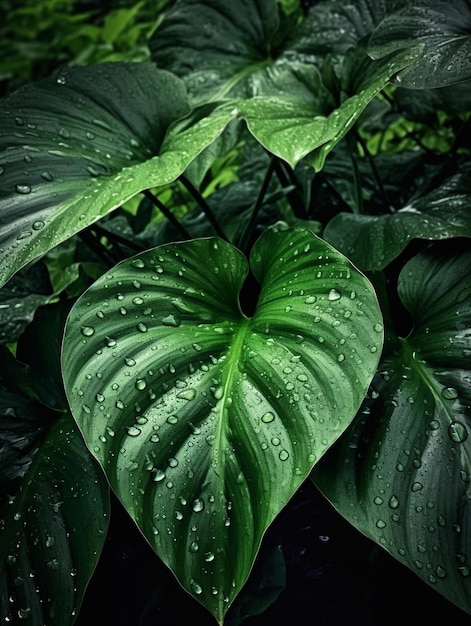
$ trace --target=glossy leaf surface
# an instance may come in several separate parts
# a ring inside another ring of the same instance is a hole
[[[471,0],[455,0],[451,3],[444,0],[419,0],[388,17],[380,24],[370,39],[369,50],[373,58],[377,58],[388,55],[402,48],[421,45],[422,54],[419,62],[400,72],[396,78],[396,82],[403,87],[418,89],[430,89],[471,80]]]
[[[351,258],[362,270],[382,270],[399,255],[413,238],[421,238],[429,240],[438,240],[456,237],[471,237],[471,186],[467,175],[458,175],[446,181],[440,188],[410,202],[407,206],[392,214],[378,216],[344,213],[335,216],[326,227],[324,234],[325,238]]]
[[[402,270],[398,285],[400,297],[413,316],[414,328],[408,337],[399,341],[397,350],[382,361],[365,405],[350,428],[314,470],[313,478],[342,515],[438,591],[467,612],[471,612],[470,539],[470,467],[471,371],[470,367],[471,337],[469,330],[471,325],[471,254],[467,252],[447,258],[432,254],[415,256]]]
[[[355,64],[338,62],[339,82],[348,73],[350,83],[340,96],[326,84],[321,69],[320,49],[325,56],[325,40],[314,19],[312,29],[282,20],[276,0],[244,0],[242,9],[240,3],[228,3],[223,0],[180,0],[167,14],[153,36],[151,47],[153,58],[159,66],[175,73],[183,79],[194,100],[228,101],[227,110],[236,112],[246,121],[251,132],[268,150],[286,160],[293,167],[309,154],[309,162],[317,169],[321,169],[327,154],[352,126],[367,105],[400,69],[408,65],[414,57],[410,51],[374,63],[362,48]],[[349,26],[350,44],[354,45],[386,10],[385,5],[370,11],[368,2],[363,2],[359,13],[351,6],[344,17]],[[338,3],[325,3],[326,11],[334,21],[337,16]],[[354,77],[360,77],[356,86]],[[341,52],[346,53],[346,45]]]
[[[356,66],[351,67],[349,56],[345,61],[345,74],[354,67],[354,71],[349,76],[349,89],[343,101],[337,105],[325,86],[317,69],[311,65],[291,65],[290,71],[294,73],[290,80],[282,80],[285,88],[275,87],[267,96],[257,96],[235,104],[255,138],[271,152],[284,159],[293,167],[303,158],[320,172],[329,153],[353,126],[368,105],[389,82],[390,78],[398,71],[410,62],[413,56],[407,53],[391,59],[372,62],[366,55],[359,55]]]
[[[232,116],[229,111],[222,117],[214,114],[210,120],[197,120],[190,127],[180,126],[171,129],[171,124],[188,114],[189,108],[184,87],[180,80],[167,72],[159,71],[150,63],[111,63],[94,66],[67,68],[36,84],[27,85],[0,102],[0,285],[5,283],[20,268],[99,219],[142,190],[173,182],[197,155],[220,134]]]
[[[40,404],[2,387],[0,405],[0,465],[2,469],[2,513],[0,521],[0,616],[4,623],[28,623],[64,626],[74,623],[88,583],[100,555],[108,524],[108,486],[100,469],[90,455],[70,415],[63,416],[51,427],[44,418],[51,420],[51,412],[44,409]]]
[[[347,427],[360,404],[376,368],[382,344],[381,314],[372,287],[347,259],[309,231],[300,229],[279,232],[268,230],[256,244],[251,255],[251,269],[261,289],[254,315],[249,318],[241,312],[238,296],[248,271],[247,260],[237,249],[215,237],[161,246],[121,263],[95,283],[76,303],[69,317],[64,338],[62,363],[65,385],[72,411],[90,448],[107,473],[111,485],[154,549],[175,573],[182,585],[211,611],[220,622],[250,571],[264,531],[327,449]]]

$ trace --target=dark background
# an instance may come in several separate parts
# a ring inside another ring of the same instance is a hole
[[[286,585],[277,598],[263,613],[243,620],[243,626],[275,626],[283,624],[294,626],[379,626],[386,624],[412,624],[419,617],[436,625],[439,618],[454,626],[471,625],[471,617],[446,600],[383,550],[358,532],[337,513],[309,479],[294,496],[267,531],[254,571],[264,555],[279,546],[285,559]],[[169,571],[154,554],[133,523],[117,502],[113,500],[110,530],[101,559],[89,586],[76,626],[89,626],[99,620],[107,626],[177,626],[191,622],[200,626],[216,626],[216,622],[208,612],[182,589]]]

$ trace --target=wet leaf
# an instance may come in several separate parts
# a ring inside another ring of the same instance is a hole
[[[101,471],[92,459],[70,414],[53,420],[51,411],[17,393],[2,389],[0,405],[0,464],[7,472],[2,471],[1,497],[2,501],[2,514],[0,522],[0,616],[3,622],[45,624],[61,626],[74,624],[87,585],[100,555],[108,523],[108,487]]]
[[[15,342],[32,319],[37,308],[51,300],[52,296],[52,288],[45,264],[39,263],[17,274],[11,282],[0,291],[0,343]]]
[[[276,0],[243,0],[238,3],[229,3],[218,0],[179,0],[166,14],[151,39],[149,45],[153,59],[159,67],[173,72],[184,80],[190,96],[195,100],[202,99],[205,103],[210,99],[219,100],[225,97],[250,96],[257,87],[257,78],[264,75],[263,68],[271,62],[273,45],[280,36],[280,13]]]
[[[471,612],[471,587],[469,541],[470,456],[471,382],[470,360],[471,352],[471,253],[465,252],[448,258],[431,253],[416,256],[402,269],[398,285],[400,297],[413,316],[414,328],[407,338],[399,340],[399,348],[381,362],[367,400],[351,427],[313,471],[313,479],[340,512],[356,527],[388,551],[438,592],[467,612]]]
[[[159,556],[171,567],[183,586],[221,621],[248,576],[265,530],[331,444],[348,425],[359,406],[376,367],[382,344],[381,316],[371,284],[342,255],[306,229],[266,231],[253,248],[250,265],[261,290],[254,315],[250,319],[240,309],[238,297],[248,270],[246,258],[235,248],[216,237],[160,246],[119,264],[100,279],[76,302],[67,321],[62,354],[63,375],[70,406],[90,449],[102,465],[114,490]]]
[[[369,44],[369,52],[373,58],[379,58],[405,48],[421,46],[422,50],[421,57],[419,62],[399,72],[395,79],[399,86],[415,89],[429,89],[471,80],[471,0],[455,0],[451,3],[444,0],[420,0],[385,18],[372,35]]]
[[[26,264],[96,221],[144,189],[169,183],[175,180],[196,156],[219,135],[233,116],[229,111],[223,115],[213,114],[210,120],[193,117],[191,126],[171,126],[186,115],[189,109],[184,86],[178,78],[165,71],[159,71],[150,63],[105,63],[94,66],[66,68],[55,73],[51,78],[25,86],[0,102],[0,209],[2,216],[0,231],[0,286]]]
[[[348,26],[348,44],[358,47],[355,65],[346,60],[346,68],[341,67],[349,46],[341,46],[341,56],[335,69],[340,82],[353,71],[357,83],[349,76],[350,85],[340,95],[328,85],[322,69],[326,50],[324,31],[316,20],[308,18],[305,25],[283,21],[276,0],[244,0],[242,11],[240,4],[229,4],[223,0],[181,0],[166,14],[150,42],[153,59],[159,66],[175,73],[182,78],[195,102],[211,100],[225,102],[222,111],[232,111],[244,119],[256,139],[271,152],[286,160],[293,167],[304,157],[317,170],[321,169],[327,155],[352,126],[369,103],[399,70],[410,64],[415,57],[411,49],[374,63],[367,55],[365,46],[359,42],[386,13],[389,4],[382,2],[380,6],[364,1],[359,8],[349,4],[343,17]],[[325,19],[343,25],[339,19],[339,2],[324,3]]]
[[[421,197],[415,199],[395,213],[377,216],[360,214],[340,213],[331,220],[324,231],[325,238],[347,255],[363,270],[382,270],[399,255],[413,238],[420,238],[428,240],[439,240],[457,237],[471,237],[471,187],[468,175],[457,175],[445,181],[443,185]]]
[[[38,308],[32,321],[26,328],[16,344],[16,357],[20,362],[28,365],[31,378],[37,396],[43,404],[57,410],[67,410],[67,403],[61,381],[60,357],[61,339],[66,318],[71,306],[71,301],[63,300]]]
[[[355,84],[355,75],[350,76],[350,82],[355,88],[347,93],[341,104],[336,105],[334,100],[327,90],[317,69],[312,65],[290,65],[295,79],[279,81],[284,87],[276,86],[271,93],[261,97],[257,96],[235,104],[240,114],[245,120],[250,131],[261,144],[274,154],[284,159],[293,167],[303,158],[317,170],[321,170],[328,154],[355,124],[367,106],[389,82],[392,75],[410,62],[413,57],[406,54],[380,62],[372,62],[364,53],[356,64],[362,68],[361,79]],[[350,67],[350,58],[346,57],[346,74]]]

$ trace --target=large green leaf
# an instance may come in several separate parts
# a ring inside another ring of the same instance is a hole
[[[405,69],[397,74],[396,81],[400,86],[416,89],[427,89],[441,87],[458,82],[471,80],[471,0],[455,0],[451,2],[444,0],[417,0],[396,13],[386,17],[374,32],[370,40],[369,51],[373,58],[378,58],[407,47],[420,45],[422,49],[421,61]]]
[[[345,213],[340,213],[331,220],[324,231],[325,238],[351,258],[363,270],[382,270],[403,251],[412,238],[420,238],[428,240],[437,240],[455,237],[471,237],[471,186],[468,175],[456,175],[448,180],[440,187],[423,196],[411,201],[407,206],[392,214],[376,216]]]
[[[414,329],[406,339],[401,339],[396,353],[383,360],[367,401],[345,437],[338,442],[313,471],[314,481],[347,519],[446,597],[466,611],[471,612],[470,496],[471,420],[471,333],[471,254],[467,252],[446,258],[430,253],[417,256],[402,269],[398,286],[401,299],[413,316]]]
[[[337,70],[342,81],[347,74],[349,83],[344,94],[336,94],[327,86],[321,73],[322,59],[318,52],[325,49],[322,29],[304,26],[298,27],[295,21],[287,23],[278,18],[277,0],[243,0],[243,11],[239,3],[228,3],[224,0],[180,0],[165,16],[150,42],[153,57],[157,64],[181,76],[195,100],[230,100],[222,110],[233,111],[245,119],[251,132],[270,151],[286,160],[294,167],[299,160],[310,155],[309,161],[317,169],[321,168],[328,153],[353,125],[367,105],[397,72],[409,64],[415,56],[410,50],[378,62],[369,60],[364,45],[359,46],[354,63],[339,61]],[[358,12],[352,6],[344,18],[350,25],[354,45],[383,16],[388,4],[384,2],[372,9],[365,0]],[[338,19],[338,2],[329,2],[323,7],[332,20]]]
[[[114,490],[160,557],[170,566],[184,587],[220,620],[247,578],[265,530],[323,454],[348,425],[359,406],[376,367],[382,344],[381,314],[371,284],[341,254],[306,229],[266,231],[251,252],[251,268],[262,289],[252,318],[241,313],[238,297],[248,270],[246,258],[235,248],[216,237],[160,246],[123,262],[100,279],[75,303],[66,326],[62,357],[63,375],[70,406],[90,449],[103,466]]]
[[[167,72],[158,70],[150,63],[113,63],[94,66],[68,68],[41,82],[26,86],[0,102],[0,285],[4,284],[18,269],[97,220],[142,190],[171,182],[177,178],[194,158],[220,134],[232,116],[229,110],[222,115],[213,114],[210,119],[193,119],[190,125],[171,125],[189,111],[185,90],[180,80]]]
[[[100,469],[90,455],[70,415],[65,415],[59,418],[39,403],[0,385],[0,465],[2,472],[0,485],[2,509],[0,524],[0,616],[3,623],[25,623],[64,626],[74,623],[88,583],[101,552],[108,524],[108,486]]]
[[[367,106],[389,82],[392,76],[411,61],[413,54],[396,55],[394,59],[388,59],[372,62],[359,47],[357,54],[351,53],[345,57],[342,68],[347,90],[342,96],[342,102],[337,105],[325,86],[317,67],[310,65],[290,65],[291,81],[281,80],[283,86],[264,96],[257,96],[234,104],[240,115],[245,119],[249,129],[253,134],[268,150],[284,159],[293,167],[303,158],[317,170],[321,170],[328,154],[355,124]],[[352,65],[350,56],[356,58],[356,65]]]

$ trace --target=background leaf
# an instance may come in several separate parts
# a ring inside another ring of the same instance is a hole
[[[41,405],[3,388],[0,403],[0,463],[2,467],[2,483],[9,477],[9,483],[1,486],[2,508],[0,550],[0,614],[3,621],[17,623],[26,620],[36,624],[45,623],[60,626],[74,623],[88,582],[98,560],[105,537],[108,521],[108,486],[100,470],[92,459],[70,415],[62,416],[51,428],[46,428],[40,412],[51,421],[51,415]]]
[[[115,492],[161,558],[174,570],[182,585],[220,620],[248,577],[264,531],[328,447],[339,436],[357,410],[377,364],[382,343],[381,318],[375,295],[367,280],[343,256],[305,229],[282,232],[267,231],[252,250],[251,267],[262,288],[253,318],[246,317],[239,308],[238,295],[248,269],[241,252],[220,240],[211,238],[161,246],[125,261],[97,281],[74,305],[67,324],[63,346],[62,365],[67,394],[74,415],[91,450],[103,466]]]
[[[88,583],[100,555],[108,526],[109,488],[102,472],[89,453],[70,414],[55,409],[67,408],[59,369],[59,343],[69,306],[61,302],[38,309],[33,320],[18,339],[17,348],[18,361],[9,350],[2,346],[0,352],[0,613],[3,622],[62,625],[74,623]]]
[[[369,51],[373,58],[378,58],[392,53],[402,48],[422,45],[422,54],[419,62],[401,71],[395,78],[398,85],[415,89],[427,89],[444,86],[458,82],[471,80],[471,0],[456,0],[451,3],[444,0],[419,0],[384,19],[370,38]]]
[[[469,473],[471,400],[470,389],[471,319],[470,296],[471,255],[468,251],[457,255],[421,254],[409,261],[401,272],[398,288],[402,300],[414,318],[414,329],[406,339],[400,339],[397,350],[382,361],[367,401],[347,433],[317,466],[312,474],[314,481],[347,519],[444,596],[467,612],[471,612],[469,536],[469,515],[470,477]]]
[[[315,58],[317,60],[324,58],[328,55],[344,55],[349,49],[353,48],[363,39],[367,38],[387,15],[397,9],[406,0],[356,0],[352,2],[341,0],[325,0],[314,4],[309,11],[305,19],[299,27],[299,35],[293,43],[293,46],[299,54],[305,55],[306,60]]]
[[[206,0],[180,0],[167,11],[161,23],[150,40],[149,45],[153,61],[160,67],[173,72],[184,80],[190,95],[197,100],[219,99],[227,96],[251,95],[255,86],[252,75],[257,74],[266,64],[271,62],[273,42],[279,37],[280,19],[277,0],[242,0],[237,3]]]
[[[39,263],[26,269],[15,276],[12,281],[0,291],[0,339],[1,343],[15,342],[20,336],[27,325],[32,319],[37,308],[46,303],[52,298],[52,288],[46,267],[43,263]]]
[[[447,180],[443,185],[421,197],[411,200],[409,204],[393,214],[377,216],[341,213],[333,218],[328,224],[324,232],[324,237],[348,256],[363,270],[382,270],[402,252],[412,238],[421,238],[429,240],[437,240],[458,237],[471,237],[471,187],[467,175],[457,175]]]

